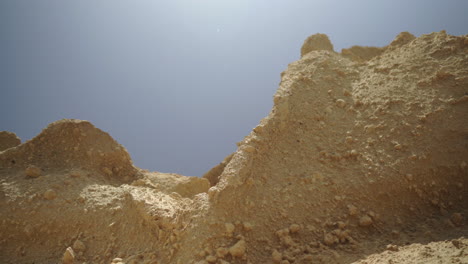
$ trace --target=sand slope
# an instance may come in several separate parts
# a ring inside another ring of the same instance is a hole
[[[301,50],[301,59],[290,64],[282,76],[271,113],[240,142],[236,151],[202,178],[192,178],[180,175],[145,171],[134,167],[126,150],[107,134],[86,121],[62,120],[51,124],[32,140],[0,152],[0,259],[2,263],[119,263],[353,263],[401,263],[411,255],[415,259],[405,263],[440,262],[468,263],[466,238],[468,209],[468,36],[452,36],[439,32],[416,38],[408,33],[402,33],[387,47],[353,47],[337,54],[325,34],[309,36]],[[425,247],[411,244],[446,240]],[[427,247],[435,249],[426,255]],[[369,255],[387,250],[380,255]]]

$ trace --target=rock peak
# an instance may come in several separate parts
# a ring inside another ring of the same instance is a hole
[[[333,45],[326,34],[317,33],[308,37],[304,42],[304,43],[301,49],[301,57],[312,51],[319,50],[321,50],[334,51],[333,46]]]

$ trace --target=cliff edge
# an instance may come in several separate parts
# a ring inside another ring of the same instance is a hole
[[[238,145],[238,149],[201,178],[147,171],[134,167],[127,152],[106,133],[84,121],[64,120],[52,124],[34,139],[0,152],[0,258],[3,263],[190,263],[370,263],[438,260],[464,264],[467,260],[468,169],[468,36],[450,36],[443,31],[416,37],[405,31],[386,47],[353,47],[336,52],[325,34],[312,35],[304,42],[300,60],[292,63],[281,75],[281,82],[275,95],[273,110]]]

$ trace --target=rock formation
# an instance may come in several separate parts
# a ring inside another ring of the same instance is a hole
[[[3,151],[9,148],[11,148],[21,144],[21,141],[14,133],[6,131],[0,131],[0,151]]]
[[[0,258],[3,263],[47,263],[63,261],[81,263],[349,263],[368,257],[359,263],[377,263],[381,260],[404,261],[406,252],[422,252],[428,248],[408,244],[447,240],[429,245],[435,258],[462,263],[468,259],[467,227],[468,171],[468,36],[449,36],[444,31],[416,37],[404,32],[385,48],[355,47],[336,53],[326,35],[320,34],[309,37],[301,50],[301,59],[290,64],[282,76],[271,113],[240,142],[236,151],[201,178],[145,171],[134,167],[126,150],[105,133],[85,121],[64,120],[53,123],[34,139],[0,152],[0,212],[2,216],[0,228]]]

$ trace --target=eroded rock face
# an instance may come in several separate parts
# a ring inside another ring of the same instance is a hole
[[[301,57],[312,51],[315,51],[324,50],[333,52],[333,45],[329,39],[327,35],[318,33],[317,34],[309,36],[304,42],[304,43],[301,49]]]
[[[10,132],[6,131],[0,131],[0,151],[3,151],[9,148],[15,147],[22,143],[21,142],[20,138],[17,137],[15,133]]]
[[[67,258],[79,263],[153,263],[349,263],[386,248],[393,252],[422,248],[400,245],[452,239],[468,235],[467,215],[468,183],[468,106],[468,36],[452,36],[439,32],[416,38],[408,33],[402,33],[389,45],[383,48],[355,47],[336,53],[327,36],[320,34],[309,37],[304,43],[301,59],[290,64],[274,97],[274,108],[240,144],[237,150],[202,178],[194,178],[173,174],[143,171],[133,167],[128,153],[107,134],[85,121],[64,120],[53,123],[32,140],[0,153],[0,244],[0,258],[6,263],[52,263]],[[457,254],[467,250],[466,239],[455,239],[452,246],[443,248]],[[379,262],[378,255],[365,260]]]
[[[115,141],[110,135],[95,127],[88,121],[65,119],[52,123],[37,136],[31,140],[15,148],[7,150],[0,155],[0,166],[7,168],[21,168],[33,165],[38,167],[44,170],[48,169],[69,168],[85,168],[97,171],[109,177],[120,178],[128,182],[135,177],[137,170],[133,165],[130,157],[126,149]]]
[[[230,161],[234,153],[232,153],[226,157],[223,161],[216,166],[211,169],[202,176],[203,178],[207,179],[210,183],[211,186],[215,186],[219,181],[219,177],[222,173],[224,170],[226,166]]]
[[[381,54],[381,53],[385,51],[385,48],[371,47],[354,46],[348,49],[343,49],[341,53],[342,55],[343,56],[357,62],[364,62],[369,60]]]
[[[242,142],[219,177],[219,183],[209,191],[211,208],[207,216],[219,230],[212,227],[203,231],[202,219],[195,232],[207,234],[205,243],[214,249],[222,245],[235,243],[235,239],[228,236],[222,237],[223,217],[230,222],[250,222],[254,227],[249,233],[237,226],[234,235],[246,237],[246,258],[255,264],[283,260],[296,263],[308,263],[310,258],[322,263],[350,263],[358,252],[365,253],[365,241],[403,241],[413,235],[400,229],[404,226],[419,234],[431,232],[432,236],[449,236],[445,227],[452,213],[466,212],[467,187],[468,124],[466,88],[468,84],[468,40],[466,36],[456,37],[440,32],[415,38],[408,33],[402,33],[387,47],[375,49],[367,47],[351,49],[357,58],[349,58],[349,54],[332,53],[330,45],[315,49],[305,49],[300,60],[292,63],[283,74],[280,86],[274,97],[274,109]],[[310,37],[303,46],[313,48],[314,39],[325,40],[321,35]],[[466,229],[451,228],[452,236],[466,234]],[[289,228],[292,224],[300,226],[302,231],[293,233]],[[426,228],[420,222],[424,222],[434,227]],[[182,247],[181,256],[189,247]]]
[[[153,188],[164,193],[170,194],[174,192],[178,194],[183,197],[188,197],[190,198],[197,194],[202,193],[206,193],[210,187],[210,183],[206,178],[190,177],[176,174],[164,173],[147,173],[140,179],[133,182],[132,185],[137,186],[145,186]]]
[[[468,257],[466,250],[468,246],[468,239],[464,238],[457,239],[432,242],[426,245],[424,245],[417,243],[409,245],[405,245],[399,246],[391,244],[387,246],[385,251],[381,253],[369,256],[362,260],[352,263],[355,264],[369,264],[392,263],[408,263],[409,260],[413,261],[416,260],[420,263],[436,263],[440,262],[445,263],[463,263]]]

